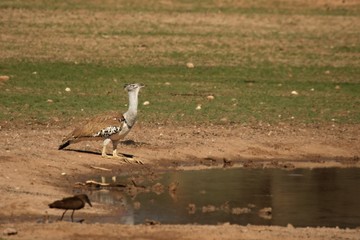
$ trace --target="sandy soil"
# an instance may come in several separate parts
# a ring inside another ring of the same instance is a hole
[[[0,232],[12,226],[18,234],[4,237],[10,239],[50,239],[115,239],[123,238],[146,239],[195,239],[342,239],[360,239],[360,229],[314,228],[273,227],[261,226],[240,226],[227,224],[215,226],[179,225],[134,226],[107,224],[99,224],[58,222],[45,224],[36,222],[48,212],[50,219],[55,219],[60,213],[56,210],[48,209],[47,204],[55,200],[72,194],[73,186],[81,177],[102,171],[91,167],[99,167],[111,169],[111,174],[137,171],[147,167],[155,171],[169,169],[197,169],[215,167],[222,167],[224,158],[238,167],[314,168],[319,167],[360,167],[360,145],[359,141],[360,129],[358,125],[336,126],[338,125],[304,127],[284,125],[277,126],[263,125],[252,126],[230,125],[196,126],[144,125],[138,124],[119,148],[120,152],[133,155],[144,162],[144,165],[122,163],[118,160],[100,158],[101,142],[86,142],[73,145],[66,151],[58,151],[57,147],[61,140],[71,129],[57,126],[30,126],[18,128],[7,126],[1,128],[0,151],[0,193],[1,197],[0,208]],[[96,203],[93,208],[86,208],[81,211],[85,216],[108,214],[106,207]]]

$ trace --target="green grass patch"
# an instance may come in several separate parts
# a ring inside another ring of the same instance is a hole
[[[360,4],[350,1],[343,2],[264,0],[204,0],[200,1],[178,0],[173,1],[81,0],[70,1],[40,0],[2,0],[0,4],[1,17],[0,74],[10,76],[10,80],[0,83],[0,121],[49,124],[55,121],[63,123],[88,117],[110,111],[126,111],[127,95],[122,89],[124,83],[141,82],[148,86],[140,93],[140,121],[151,123],[157,122],[213,124],[243,123],[248,124],[261,122],[272,123],[359,123],[359,75],[359,28]],[[196,64],[194,69],[185,68],[187,61]],[[149,101],[151,105],[141,105],[145,101]],[[213,100],[208,99],[209,94],[215,96]]]
[[[215,124],[238,123],[250,124],[260,121],[270,123],[284,122],[309,123],[326,123],[334,121],[340,123],[360,123],[359,98],[360,87],[358,78],[360,70],[354,67],[283,67],[267,65],[252,67],[198,67],[191,69],[181,66],[148,67],[136,66],[119,67],[90,64],[13,62],[0,64],[0,74],[12,77],[0,86],[0,120],[4,121],[49,123],[55,120],[63,122],[84,118],[110,111],[126,111],[127,95],[122,89],[125,83],[141,82],[147,85],[140,94],[140,118],[142,122],[153,123],[175,122],[185,124],[190,121],[198,124],[211,123]],[[216,96],[213,101],[206,98],[210,95]],[[151,105],[143,106],[143,101],[149,101]],[[201,110],[196,110],[197,105],[201,105]],[[292,91],[297,91],[298,95],[291,94]],[[70,92],[64,91],[68,87]]]

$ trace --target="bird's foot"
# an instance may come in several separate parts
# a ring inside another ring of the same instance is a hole
[[[133,163],[139,164],[143,165],[144,164],[140,159],[134,158],[136,159],[117,155],[110,155],[104,154],[106,155],[102,155],[102,157],[112,159],[117,159],[122,160],[126,163],[132,164]]]
[[[101,156],[104,158],[113,158],[113,156],[112,155],[102,154]]]
[[[144,164],[141,160],[136,158],[132,158],[122,157],[124,162],[126,163],[130,163],[130,164],[134,163],[143,165]]]

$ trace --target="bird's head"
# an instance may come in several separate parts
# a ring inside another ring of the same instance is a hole
[[[81,195],[76,195],[76,197],[80,198],[83,202],[88,203],[92,208],[92,205],[90,201],[90,200],[86,194],[79,194]]]
[[[131,84],[125,84],[124,86],[124,90],[128,92],[134,91],[143,87],[145,87],[145,85],[141,83],[135,83]]]

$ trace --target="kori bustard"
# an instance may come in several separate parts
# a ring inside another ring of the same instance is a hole
[[[128,110],[122,114],[116,114],[100,115],[93,118],[81,126],[74,129],[68,136],[63,139],[63,141],[59,147],[59,151],[73,143],[76,143],[81,141],[98,140],[103,140],[102,157],[115,158],[120,158],[117,153],[117,146],[120,140],[124,138],[130,131],[134,125],[136,121],[137,115],[138,99],[138,95],[140,90],[144,85],[140,83],[135,83],[131,84],[125,84],[124,89],[128,92],[129,102]],[[113,148],[113,152],[112,156],[106,155],[106,147],[111,141]],[[131,161],[127,158],[123,158],[126,163]],[[133,160],[137,163],[143,163],[138,160]]]

